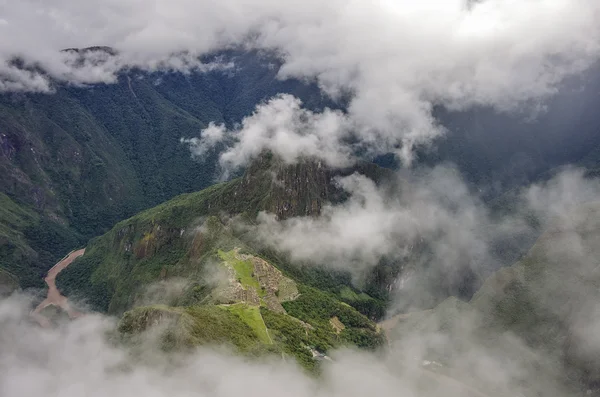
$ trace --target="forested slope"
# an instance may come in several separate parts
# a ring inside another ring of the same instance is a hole
[[[7,93],[0,96],[0,191],[17,211],[29,214],[36,220],[9,226],[9,220],[0,218],[0,225],[12,230],[0,240],[0,267],[12,269],[23,287],[42,286],[42,273],[65,253],[65,244],[72,248],[106,231],[117,222],[141,210],[164,201],[178,194],[199,190],[213,183],[217,175],[214,152],[202,161],[192,160],[188,146],[180,143],[181,138],[197,137],[210,121],[232,123],[251,113],[256,103],[280,92],[292,92],[306,100],[308,106],[319,106],[323,100],[317,87],[296,81],[280,81],[275,78],[277,67],[273,67],[271,60],[259,57],[254,53],[224,53],[235,65],[235,71],[223,69],[189,75],[162,73],[148,73],[132,70],[121,75],[117,83],[89,87],[57,86],[53,94],[29,94]],[[32,236],[45,236],[36,243]]]

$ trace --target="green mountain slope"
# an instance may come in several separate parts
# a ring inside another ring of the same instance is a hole
[[[288,265],[286,260],[275,253],[265,252],[241,234],[234,234],[233,229],[225,224],[229,221],[216,218],[224,214],[228,216],[239,215],[251,221],[261,209],[285,216],[318,214],[324,202],[344,200],[343,193],[332,184],[331,179],[334,175],[346,175],[357,170],[377,180],[387,177],[387,171],[371,164],[364,164],[355,169],[332,171],[308,161],[301,166],[287,166],[266,154],[250,166],[243,177],[211,187],[196,193],[185,194],[119,223],[105,235],[92,240],[85,255],[61,274],[58,280],[61,290],[71,294],[78,292],[93,302],[98,309],[119,312],[127,308],[136,286],[156,280],[161,275],[189,277],[191,272],[196,271],[196,263],[204,260],[210,246],[217,241],[225,241],[227,250],[233,249],[232,245],[252,244],[255,251],[267,256],[279,266],[301,281],[317,287],[339,291],[350,284],[349,275],[326,272],[316,268],[300,268]],[[356,299],[356,295],[348,294],[346,289],[346,299],[365,305],[366,299]],[[217,216],[206,223],[206,216]]]
[[[79,236],[63,224],[50,217],[39,213],[26,204],[19,204],[4,194],[0,193],[0,272],[11,275],[11,280],[23,288],[32,287],[38,288],[43,286],[43,279],[40,275],[44,274],[48,268],[47,263],[52,263],[81,243]]]
[[[147,324],[164,324],[165,331],[160,344],[168,349],[178,349],[191,344],[229,342],[241,351],[250,353],[273,352],[294,357],[308,369],[315,369],[321,354],[334,347],[348,344],[370,349],[382,346],[384,338],[375,323],[364,314],[376,317],[382,315],[386,303],[352,287],[349,275],[317,268],[292,265],[284,256],[263,250],[246,229],[237,227],[239,218],[251,223],[260,210],[271,210],[281,217],[318,214],[324,203],[344,200],[344,195],[332,182],[333,176],[350,174],[358,169],[378,181],[386,178],[389,172],[371,164],[364,164],[355,169],[333,171],[308,160],[296,166],[286,165],[266,153],[248,168],[243,177],[196,192],[182,195],[119,223],[107,233],[90,241],[85,254],[60,273],[57,280],[58,288],[73,300],[81,299],[97,310],[123,316],[120,329],[132,338],[147,329]],[[201,316],[207,316],[214,322],[204,328]],[[236,325],[239,320],[246,325],[240,328]],[[246,338],[249,329],[253,338]]]
[[[123,74],[115,84],[80,87],[57,85],[54,94],[0,94],[0,193],[9,197],[13,205],[39,219],[27,234],[0,219],[0,228],[14,229],[0,241],[0,268],[22,267],[19,278],[23,287],[43,287],[42,275],[67,251],[43,248],[29,237],[51,230],[44,238],[45,244],[58,247],[65,236],[76,246],[108,230],[118,221],[182,193],[196,191],[212,184],[216,174],[215,153],[209,154],[203,162],[193,161],[187,146],[180,143],[180,138],[196,137],[210,121],[232,123],[251,113],[256,103],[280,92],[294,92],[310,105],[317,106],[323,101],[317,87],[296,81],[280,81],[275,78],[277,68],[267,67],[268,61],[251,53],[231,52],[223,55],[237,64],[236,72],[218,70],[186,76],[173,73],[147,73],[133,70]],[[19,258],[29,258],[26,266]]]
[[[179,271],[186,274],[185,283],[179,292],[168,297],[155,292],[151,301],[144,300],[144,288],[137,288],[136,298],[127,307],[134,307],[124,313],[118,329],[125,337],[134,339],[158,327],[160,331],[159,342],[162,349],[182,351],[189,347],[204,344],[228,344],[241,353],[257,354],[272,353],[293,357],[308,370],[316,370],[319,362],[313,358],[335,347],[351,345],[372,350],[383,345],[384,338],[376,324],[350,306],[340,301],[339,297],[301,284],[288,277],[266,260],[249,252],[248,248],[235,247],[227,252],[219,248],[229,244],[240,244],[234,239],[227,238],[226,232],[214,230],[219,236],[208,233],[198,239],[213,240],[213,248],[206,251],[206,260],[197,262],[195,266],[188,263],[188,271]],[[206,271],[220,272],[220,280],[209,280]],[[209,218],[210,227],[217,228],[217,218]],[[166,286],[170,279],[163,273],[161,283]]]

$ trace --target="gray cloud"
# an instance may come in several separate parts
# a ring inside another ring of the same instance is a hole
[[[461,110],[477,105],[492,106],[501,111],[514,111],[526,105],[534,112],[546,96],[554,94],[563,77],[582,71],[598,58],[600,30],[595,22],[599,15],[600,7],[594,1],[548,1],[512,2],[489,0],[468,8],[463,1],[444,1],[381,1],[376,4],[360,2],[348,4],[302,2],[302,13],[289,14],[284,10],[260,29],[256,45],[280,49],[284,55],[285,62],[280,72],[281,77],[297,77],[317,80],[324,91],[334,97],[348,92],[353,94],[348,110],[348,117],[363,146],[373,153],[396,151],[406,163],[411,163],[414,145],[426,144],[444,132],[432,117],[432,107],[440,103],[453,110]]]
[[[378,395],[444,395],[448,396],[483,395],[470,385],[494,387],[513,396],[527,389],[516,382],[532,372],[519,371],[517,364],[503,361],[490,355],[491,351],[475,343],[468,344],[468,365],[463,363],[461,372],[454,372],[451,377],[436,374],[421,368],[427,343],[440,337],[433,334],[413,334],[410,345],[397,345],[390,354],[377,355],[352,351],[332,352],[333,362],[326,364],[323,375],[318,379],[310,377],[291,362],[283,362],[278,357],[250,362],[221,349],[204,347],[183,356],[169,356],[159,352],[150,344],[143,346],[145,359],[141,361],[130,349],[110,337],[115,327],[115,320],[98,315],[88,315],[56,329],[43,329],[27,322],[27,300],[19,295],[0,301],[0,390],[5,397],[39,395],[67,397],[85,395],[90,397],[111,395],[117,397],[139,394],[150,396],[201,396],[232,397],[240,395],[275,397],[283,394],[299,397],[343,396],[350,397],[374,393]],[[534,383],[543,383],[545,395],[555,395],[554,382],[538,373],[539,378]],[[481,370],[475,376],[467,371],[477,366]],[[483,369],[494,370],[483,375]],[[468,329],[470,324],[466,321],[463,328]]]
[[[319,217],[299,217],[280,221],[266,212],[259,215],[258,235],[267,244],[290,253],[293,259],[332,265],[344,269],[362,270],[375,266],[384,255],[399,258],[409,254],[413,246],[422,240],[436,240],[436,257],[443,258],[442,263],[450,266],[465,259],[461,254],[463,249],[469,251],[471,257],[481,256],[486,247],[482,240],[488,235],[486,231],[493,223],[485,206],[469,190],[456,171],[446,167],[438,167],[415,176],[405,175],[399,177],[395,188],[378,187],[369,179],[359,174],[337,179],[338,185],[350,194],[349,200],[343,204],[326,206]]]
[[[78,83],[113,82],[117,71],[135,66],[152,70],[161,69],[189,71],[203,66],[195,59],[198,55],[229,45],[240,45],[278,50],[284,62],[279,76],[316,80],[325,92],[336,98],[345,92],[352,94],[347,116],[364,146],[372,152],[395,150],[409,163],[414,145],[426,144],[443,132],[432,117],[432,106],[442,104],[452,109],[463,109],[476,105],[492,106],[502,111],[518,109],[525,103],[534,108],[547,96],[553,94],[564,77],[582,71],[598,58],[600,31],[598,24],[600,5],[594,0],[532,0],[523,2],[492,0],[468,4],[463,0],[438,1],[382,0],[374,3],[364,0],[349,3],[339,0],[325,2],[316,0],[279,2],[269,0],[227,1],[156,0],[150,6],[141,0],[75,2],[71,0],[44,2],[26,0],[0,4],[0,77],[2,90],[49,90],[47,77],[38,73],[20,73],[6,62],[16,55],[28,65],[39,65],[51,78]],[[91,46],[106,45],[118,49],[119,56],[100,62],[90,62],[74,67],[69,54],[57,52],[62,48]],[[286,104],[293,112],[295,104],[290,101]]]
[[[226,140],[226,132],[223,126],[218,126],[211,122],[207,128],[202,131],[202,139],[198,138],[180,138],[181,143],[189,145],[189,147],[193,157],[203,158],[209,150],[211,150],[220,143]]]
[[[233,397],[241,393],[266,397],[290,394],[299,397],[385,395],[420,396],[464,396],[493,397],[501,395],[574,395],[562,384],[566,370],[553,354],[533,348],[511,333],[481,327],[487,318],[455,301],[448,301],[422,327],[417,320],[414,328],[402,328],[401,335],[391,341],[390,350],[376,354],[352,351],[328,352],[334,361],[326,364],[323,375],[317,379],[308,376],[290,361],[282,362],[277,356],[264,360],[250,361],[217,347],[203,347],[181,356],[164,355],[152,344],[157,336],[153,329],[136,349],[143,352],[143,358],[114,339],[115,319],[97,315],[88,315],[55,329],[41,329],[27,319],[30,301],[17,295],[0,302],[0,394],[7,397],[27,395],[69,396],[128,396],[134,393],[158,397],[198,395]],[[490,259],[489,243],[499,236],[513,234],[528,226],[521,221],[522,212],[535,211],[545,224],[580,230],[551,241],[547,254],[558,262],[572,264],[558,273],[533,284],[535,288],[547,288],[540,305],[561,315],[566,306],[558,303],[574,299],[581,305],[569,318],[571,344],[596,355],[599,345],[597,322],[591,314],[598,312],[596,286],[587,284],[588,276],[597,266],[597,234],[584,234],[597,228],[597,199],[600,188],[598,181],[585,179],[581,170],[567,169],[548,181],[525,189],[519,196],[521,212],[496,220],[451,168],[440,167],[417,175],[400,175],[397,185],[379,187],[359,174],[339,179],[339,185],[352,194],[347,204],[325,208],[322,218],[297,218],[280,223],[263,214],[258,229],[263,237],[273,241],[277,248],[290,250],[301,259],[336,260],[335,266],[370,266],[379,255],[392,253],[422,236],[433,239],[432,252],[437,265],[452,267],[474,257]],[[144,303],[161,301],[184,286],[177,281],[174,285],[159,284],[151,287]],[[586,204],[596,204],[596,215],[583,210]]]
[[[353,95],[347,112],[306,112],[296,98],[284,95],[263,104],[233,132],[212,124],[200,139],[187,141],[199,156],[221,141],[234,140],[233,146],[220,157],[225,169],[241,167],[266,147],[290,162],[311,155],[337,167],[353,160],[348,138],[356,138],[369,154],[395,150],[409,162],[413,145],[426,144],[443,132],[432,117],[432,106],[439,104],[458,110],[481,104],[509,112],[524,104],[535,106],[554,93],[563,77],[585,70],[598,56],[600,5],[596,0],[481,1],[469,9],[464,1],[317,1],[194,1],[90,0],[21,1],[0,3],[0,91],[50,91],[50,78],[80,84],[114,81],[117,72],[135,66],[150,70],[204,70],[196,56],[232,44],[278,49],[285,61],[279,76],[316,80],[332,98],[349,92]],[[428,377],[410,362],[421,363],[430,344],[449,342],[443,335],[407,335],[402,352],[383,359],[351,352],[338,353],[319,384],[288,363],[253,363],[208,349],[193,353],[177,369],[133,363],[125,350],[108,343],[104,335],[114,327],[114,320],[90,315],[59,330],[42,330],[26,323],[27,302],[17,298],[0,302],[0,384],[2,395],[94,396],[142,394],[152,396],[207,395],[225,397],[240,395],[278,396],[284,393],[296,396],[429,395],[465,395],[462,385],[452,389],[438,377]],[[382,255],[402,258],[421,237],[429,240],[433,264],[451,269],[464,264],[478,268],[494,261],[490,246],[498,239],[528,231],[521,214],[497,220],[452,169],[436,168],[416,177],[404,176],[399,190],[384,190],[357,174],[338,181],[352,196],[343,205],[326,207],[321,218],[297,218],[280,222],[265,213],[260,216],[257,235],[297,259],[325,263],[359,273],[372,267]],[[567,171],[548,183],[534,186],[522,194],[523,211],[531,210],[549,219],[569,220],[571,211],[581,203],[599,196],[598,183],[583,180],[581,171]],[[522,392],[518,381],[537,378],[538,374],[510,363],[505,344],[492,351],[473,343],[467,331],[462,341],[467,347],[458,375],[512,395]],[[120,51],[115,57],[96,51],[81,56],[58,49],[106,44]],[[596,349],[596,323],[584,321],[574,334]],[[575,238],[555,248],[557,256],[567,247],[588,263],[595,263]],[[8,62],[17,56],[29,67],[41,67],[46,74],[19,69]],[[539,383],[546,395],[556,394],[551,377],[542,377]],[[541,356],[526,349],[517,339],[513,349]]]
[[[324,206],[320,217],[299,217],[281,220],[268,213],[260,213],[253,234],[261,243],[288,254],[293,261],[327,266],[351,272],[359,283],[384,257],[404,264],[395,286],[396,290],[403,294],[404,304],[431,305],[437,298],[429,296],[430,292],[443,286],[458,285],[468,272],[482,281],[493,271],[518,259],[519,250],[527,250],[542,229],[553,224],[568,225],[575,211],[585,203],[595,201],[600,194],[600,181],[593,179],[586,179],[581,169],[566,169],[548,181],[525,188],[511,200],[512,209],[499,215],[493,211],[472,192],[454,169],[441,165],[433,169],[401,174],[392,186],[377,186],[366,177],[356,174],[337,180],[339,186],[349,193],[349,199],[341,204]],[[437,297],[444,297],[447,292],[438,290]],[[414,278],[415,272],[426,279]],[[413,290],[416,282],[424,284]]]

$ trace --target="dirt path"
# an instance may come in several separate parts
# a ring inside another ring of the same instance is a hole
[[[46,298],[36,308],[31,314],[42,326],[46,327],[50,326],[50,322],[45,316],[39,313],[45,308],[50,305],[54,305],[61,308],[68,314],[70,318],[77,318],[83,314],[70,307],[67,298],[60,293],[56,286],[55,281],[57,275],[77,258],[83,255],[85,251],[85,248],[74,251],[70,253],[57,263],[48,271],[45,281],[48,286],[48,293]]]

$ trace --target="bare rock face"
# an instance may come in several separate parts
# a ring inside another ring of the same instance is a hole
[[[323,166],[321,162],[307,161],[299,164],[284,166],[280,166],[274,176],[271,206],[271,212],[275,213],[281,220],[293,216],[311,216],[320,214],[322,208],[324,204],[340,193],[336,187],[332,184],[332,171]]]
[[[378,182],[390,175],[391,171],[383,169],[371,163],[361,163],[349,168],[339,169],[331,168],[319,160],[307,158],[293,164],[288,164],[269,153],[264,153],[249,166],[244,175],[238,190],[237,195],[264,196],[264,192],[269,192],[267,198],[258,204],[260,210],[265,210],[276,215],[280,219],[284,219],[297,216],[314,216],[319,215],[324,205],[343,201],[347,195],[336,183],[334,178],[351,175],[356,172],[364,175]]]

